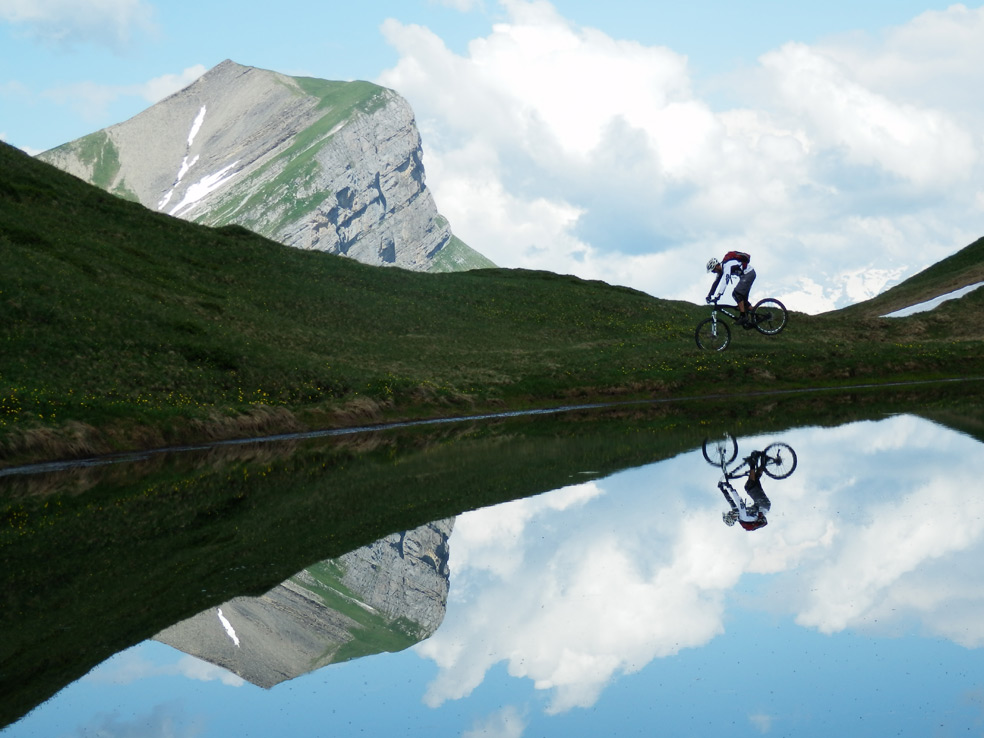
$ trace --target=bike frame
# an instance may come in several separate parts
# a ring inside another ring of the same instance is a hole
[[[719,312],[732,319],[738,325],[742,324],[740,311],[737,305],[728,304],[720,305],[715,298],[710,304],[711,315],[698,323],[694,333],[698,348],[722,351],[730,345],[732,330],[724,319],[719,317]],[[763,298],[745,313],[746,320],[744,328],[753,328],[763,335],[772,336],[782,331],[786,324],[787,314],[785,307],[776,298]]]
[[[720,305],[716,303],[710,303],[712,321],[717,322],[717,312],[722,312],[736,322],[740,319],[740,310],[738,306],[729,304],[725,305]],[[746,313],[746,317],[750,320],[754,319],[754,312],[750,310]]]
[[[743,460],[732,469],[728,470],[726,464],[722,462],[721,466],[722,472],[722,482],[727,483],[731,480],[745,477],[749,475],[751,468],[746,461]]]

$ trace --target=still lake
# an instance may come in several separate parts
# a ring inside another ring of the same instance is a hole
[[[355,474],[359,455],[369,453],[394,476],[426,478],[427,460],[461,467],[423,483],[439,486],[499,476],[477,453],[476,444],[501,453],[501,467],[535,479],[530,497],[506,489],[502,502],[445,516],[450,532],[437,547],[447,556],[434,567],[447,586],[432,633],[401,651],[353,657],[265,686],[150,637],[157,626],[74,681],[48,688],[51,697],[0,731],[5,736],[219,736],[430,735],[445,736],[750,735],[980,735],[984,729],[984,503],[981,405],[950,393],[946,398],[900,398],[889,403],[827,398],[793,407],[774,400],[764,413],[736,407],[710,416],[709,407],[627,411],[598,423],[585,411],[574,424],[560,418],[505,422],[392,448],[380,463],[379,442],[359,435],[360,450],[331,468],[324,474]],[[766,527],[750,532],[721,520],[729,506],[717,487],[722,472],[704,459],[700,440],[723,432],[734,434],[740,458],[779,441],[794,449],[798,465],[786,479],[763,478],[771,504]],[[241,615],[255,604],[232,591],[205,600],[186,651],[250,660],[248,678],[261,660],[292,652],[298,644],[285,640]],[[98,484],[73,472],[63,490],[54,472],[35,490],[23,479],[5,478],[26,515],[39,516],[40,505],[80,505]],[[17,601],[23,619],[72,604],[40,594]],[[198,554],[231,571],[236,564],[235,551],[211,541]],[[78,627],[79,639],[100,628],[121,628],[121,621],[86,608],[78,616],[106,620]],[[112,494],[121,501],[156,483],[129,479]],[[277,536],[297,535],[304,520],[270,521]],[[220,472],[231,478],[258,460],[240,455]],[[158,591],[161,602],[213,587],[203,586]],[[143,589],[128,621],[154,605]],[[35,653],[25,647],[2,652],[8,662]],[[261,459],[275,485],[277,459]],[[191,476],[216,475],[214,459]],[[121,462],[87,474],[120,474]],[[70,612],[60,614],[60,630],[74,628]],[[169,468],[167,483],[177,489],[182,480]],[[412,540],[398,531],[389,548]],[[604,438],[597,451],[584,437]]]

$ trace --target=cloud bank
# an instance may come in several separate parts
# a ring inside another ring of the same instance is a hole
[[[984,85],[980,39],[984,33],[984,10],[955,5],[945,11],[926,13],[878,38],[845,35],[814,46],[792,42],[761,56],[754,66],[712,81],[693,79],[687,59],[672,49],[612,38],[599,30],[575,26],[544,0],[501,0],[505,19],[457,55],[429,28],[387,20],[381,29],[401,59],[378,79],[410,100],[423,133],[429,186],[456,233],[501,266],[545,269],[632,286],[665,298],[700,301],[709,286],[702,268],[708,257],[736,247],[751,253],[759,275],[758,296],[775,295],[800,311],[819,312],[864,299],[978,238],[984,230],[981,106],[966,93]],[[699,88],[723,90],[739,103],[726,105],[698,92]]]

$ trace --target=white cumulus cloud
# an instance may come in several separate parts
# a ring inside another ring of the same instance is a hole
[[[82,43],[108,46],[115,49],[123,49],[130,45],[137,35],[155,32],[154,12],[151,4],[142,0],[0,0],[0,20],[22,26],[32,35],[43,41],[71,47]]]
[[[853,68],[834,57],[800,44],[790,44],[762,57],[762,66],[776,85],[777,102],[811,138],[820,150],[841,152],[847,164],[865,167],[876,167],[920,187],[938,187],[966,182],[973,172],[979,156],[974,135],[944,112],[928,106],[895,100],[864,85]]]
[[[428,28],[387,20],[382,31],[400,59],[377,80],[409,98],[424,137],[428,182],[456,234],[501,266],[545,269],[632,286],[660,297],[700,301],[709,286],[703,263],[733,247],[751,252],[759,277],[753,295],[785,297],[793,309],[818,312],[862,300],[978,238],[984,226],[979,187],[982,166],[980,125],[984,106],[966,91],[984,86],[980,40],[984,13],[961,6],[923,15],[878,37],[844,36],[813,45],[789,43],[762,56],[757,65],[725,80],[740,103],[724,109],[704,97],[685,57],[671,48],[614,38],[600,30],[574,25],[546,0],[500,0],[504,19],[457,54]]]

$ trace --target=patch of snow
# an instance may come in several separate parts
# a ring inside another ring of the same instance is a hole
[[[163,210],[165,206],[169,203],[173,195],[175,189],[190,169],[198,160],[200,156],[196,155],[189,161],[188,155],[186,154],[179,169],[176,179],[170,190],[164,196],[158,204],[158,210]],[[201,128],[206,114],[207,107],[203,105],[197,115],[188,134],[187,143],[189,149],[193,144],[194,140]],[[172,209],[171,213],[173,216],[174,212]]]
[[[229,174],[229,170],[233,169],[239,163],[236,161],[217,172],[203,178],[196,183],[188,187],[181,202],[169,211],[169,215],[178,215],[179,211],[189,208],[208,194],[224,185],[230,179],[235,176],[236,172]]]
[[[170,200],[173,194],[174,190],[188,171],[196,164],[200,156],[196,155],[189,163],[187,154],[186,155],[183,160],[176,179],[170,190],[166,194],[159,203],[158,210],[162,210]]]
[[[188,146],[191,147],[195,138],[197,135],[203,123],[206,112],[206,106],[203,105],[194,121],[188,136]]]
[[[224,615],[220,607],[218,610],[218,617],[226,632],[235,645],[238,647],[240,646],[240,641],[231,623]]]
[[[957,299],[983,286],[984,282],[980,282],[955,291],[918,304],[907,307],[882,316],[881,317],[889,318],[904,317],[917,313],[932,310],[947,300]]]
[[[180,182],[183,177],[198,160],[200,156],[195,155],[190,163],[187,156],[185,156],[182,162],[177,178],[177,182]]]

